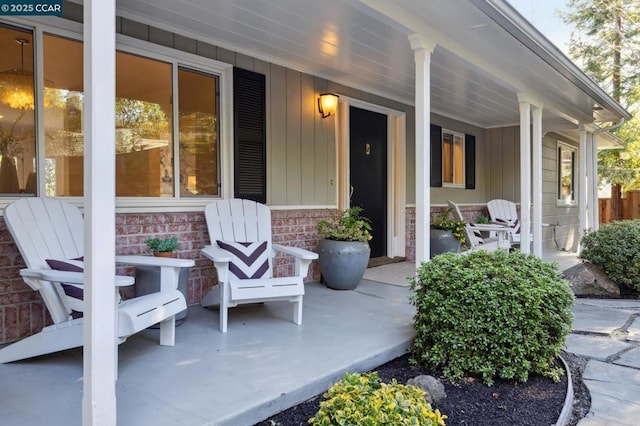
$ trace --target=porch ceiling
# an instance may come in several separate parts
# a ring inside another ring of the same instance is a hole
[[[547,130],[565,130],[576,128],[577,122],[616,120],[620,113],[609,108],[599,109],[601,93],[585,90],[584,82],[551,60],[558,56],[568,62],[556,48],[503,1],[470,0],[389,1],[367,0],[179,0],[118,0],[119,15],[197,38],[232,50],[409,104],[414,105],[415,64],[407,36],[417,33],[438,43],[432,55],[431,80],[432,111],[487,128],[518,124],[518,93],[525,93],[543,104],[543,127]],[[507,7],[508,14],[522,20],[516,26],[495,10]],[[535,39],[522,40],[522,33],[517,31],[522,26],[535,33]]]

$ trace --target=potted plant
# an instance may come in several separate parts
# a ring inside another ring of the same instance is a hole
[[[475,222],[475,223],[480,224],[489,224],[490,222],[490,218],[484,215],[480,215],[476,217]]]
[[[174,237],[168,237],[166,238],[154,238],[148,239],[144,241],[148,248],[153,251],[154,256],[163,257],[173,257],[174,253],[178,248],[178,239]]]
[[[490,218],[484,215],[478,215],[475,220],[475,224],[490,224]],[[490,232],[488,231],[480,231],[482,238],[489,238],[490,236]]]
[[[360,214],[363,209],[359,207],[353,207],[333,215],[332,220],[324,220],[319,222],[317,226],[318,233],[324,238],[318,243],[319,262],[323,282],[330,288],[341,290],[352,290],[356,288],[363,276],[369,261],[370,249],[368,241],[372,239],[370,220]]]
[[[465,222],[455,220],[450,218],[451,207],[440,214],[431,214],[430,219],[430,249],[431,257],[447,252],[451,252],[458,253],[460,245],[466,243],[466,226]]]

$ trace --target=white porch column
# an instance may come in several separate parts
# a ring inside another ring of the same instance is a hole
[[[115,0],[84,0],[84,150],[85,266],[84,358],[83,393],[83,425],[116,425],[116,407],[115,382],[117,373],[116,306],[114,286],[115,278]]]
[[[408,37],[414,52],[414,59],[416,64],[415,91],[415,157],[416,164],[415,168],[416,192],[415,244],[416,248],[416,265],[419,266],[421,262],[428,261],[430,257],[429,228],[430,220],[430,95],[430,57],[435,47],[435,43],[427,43],[420,35],[414,34]]]
[[[520,214],[521,230],[520,234],[521,238],[520,250],[525,253],[530,253],[530,236],[531,222],[530,218],[531,196],[531,140],[530,138],[531,132],[530,128],[531,124],[531,104],[527,101],[519,99],[520,121],[520,183],[521,191]]]
[[[542,106],[534,106],[532,110],[533,127],[532,128],[532,162],[533,174],[532,193],[533,215],[533,225],[532,229],[533,237],[533,254],[542,258]]]
[[[588,226],[588,222],[587,215],[591,216],[593,208],[592,203],[589,199],[592,195],[588,189],[588,186],[593,184],[592,176],[588,176],[587,171],[587,132],[584,126],[582,124],[579,129],[578,174],[579,177],[578,182],[579,193],[577,193],[579,210],[579,227],[578,234],[580,241],[582,238],[585,230]],[[582,249],[578,246],[578,252]]]
[[[591,213],[592,221],[590,225],[591,230],[595,231],[599,229],[599,216],[598,193],[598,185],[599,181],[598,176],[598,167],[597,163],[598,159],[597,148],[597,138],[596,133],[592,133],[590,150],[591,149],[592,178],[590,188],[594,202],[594,207]]]
[[[586,204],[587,208],[586,215],[586,224],[585,230],[591,228],[593,221],[593,210],[598,208],[598,202],[596,198],[594,203],[593,194],[591,188],[594,183],[597,185],[597,180],[593,181],[593,168],[590,133],[585,129],[586,146],[585,153],[585,157],[586,168],[584,173],[586,176],[587,185],[586,192]]]

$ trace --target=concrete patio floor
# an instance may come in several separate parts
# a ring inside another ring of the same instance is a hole
[[[355,291],[335,291],[317,283],[306,283],[302,327],[292,323],[292,303],[276,302],[235,308],[230,311],[229,332],[223,335],[218,328],[218,311],[191,305],[186,320],[176,329],[176,347],[158,346],[158,330],[146,330],[130,338],[119,347],[119,378],[117,384],[118,426],[163,425],[251,425],[326,390],[347,371],[366,371],[405,353],[413,335],[412,322],[413,308],[409,302],[409,288],[364,280]],[[0,365],[0,424],[25,426],[40,425],[81,425],[82,397],[82,350],[76,349],[30,360]]]
[[[176,347],[158,346],[158,330],[146,330],[130,338],[119,347],[119,378],[117,383],[118,425],[168,425],[251,425],[326,390],[347,371],[366,371],[404,354],[413,337],[412,318],[414,310],[410,303],[406,277],[414,271],[414,264],[405,262],[370,269],[356,291],[331,290],[316,282],[306,283],[302,327],[292,323],[292,303],[277,302],[233,308],[230,312],[229,333],[221,334],[218,327],[218,311],[191,305],[186,320],[176,329]],[[0,365],[0,424],[28,426],[37,425],[81,425],[82,397],[82,350],[76,349],[24,361]],[[577,262],[575,256],[558,252],[562,257],[561,270]],[[545,260],[555,260],[552,255],[545,255]]]

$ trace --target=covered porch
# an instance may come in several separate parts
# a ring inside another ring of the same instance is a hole
[[[171,65],[177,76],[179,69],[203,71],[220,79],[219,141],[216,147],[219,181],[214,199],[238,197],[234,179],[246,166],[234,163],[233,68],[259,73],[265,78],[264,151],[264,190],[266,202],[272,209],[291,213],[282,228],[302,216],[308,220],[313,211],[348,207],[351,192],[350,145],[347,107],[359,107],[383,114],[387,119],[385,202],[379,235],[386,235],[386,255],[419,261],[430,258],[427,232],[431,207],[451,199],[461,203],[483,203],[496,197],[521,202],[523,228],[533,228],[534,253],[540,254],[543,217],[561,216],[576,237],[590,223],[596,224],[593,202],[595,152],[599,128],[629,115],[504,1],[435,0],[428,2],[360,0],[235,2],[192,0],[174,2],[72,0],[65,3],[63,18],[2,18],[33,38],[37,99],[35,109],[39,175],[37,195],[45,195],[45,104],[42,95],[46,73],[45,38],[78,40],[86,74],[83,80],[85,158],[84,193],[73,201],[84,204],[90,238],[87,244],[88,283],[112,282],[114,212],[123,223],[127,214],[145,212],[150,223],[166,212],[196,216],[190,224],[200,239],[189,238],[189,255],[197,259],[205,234],[196,222],[211,197],[180,193],[180,169],[167,179],[173,184],[170,196],[127,198],[112,186],[116,171],[111,161],[114,151],[115,59],[105,52],[122,51]],[[227,337],[216,334],[215,314],[198,308],[179,331],[177,345],[169,351],[145,349],[145,336],[137,336],[120,348],[119,379],[117,386],[118,424],[162,417],[155,424],[184,424],[188,414],[202,423],[225,423],[212,407],[231,414],[277,404],[263,396],[255,383],[283,398],[296,393],[293,387],[275,388],[276,379],[261,374],[264,370],[289,383],[311,375],[332,343],[341,349],[357,330],[363,339],[351,354],[341,354],[341,365],[325,365],[324,388],[347,368],[371,367],[384,361],[380,355],[372,366],[363,364],[385,344],[410,330],[410,307],[403,295],[397,305],[364,285],[347,307],[365,305],[355,311],[335,312],[340,303],[309,285],[304,325],[290,333],[291,323],[281,320],[282,331],[261,319],[245,337],[231,329]],[[84,393],[84,421],[115,423],[116,399],[113,390],[113,311],[104,301],[110,287],[97,285],[86,301],[92,328],[87,327],[84,373],[76,351],[74,361],[53,357],[0,366],[4,378],[16,370],[15,386],[4,386],[2,403],[44,401],[46,417],[80,423]],[[431,188],[429,173],[439,159],[431,155],[432,139],[440,146],[441,136],[431,138],[431,125],[453,131],[459,138],[474,137],[469,174],[475,179]],[[569,191],[580,191],[572,205],[557,204],[556,139],[568,141],[581,163]],[[321,92],[339,93],[342,110],[326,119],[317,114],[317,99]],[[201,292],[212,283],[211,275],[199,270],[190,287],[190,303],[198,303]],[[282,235],[286,240],[311,249],[318,238],[311,223],[305,232]],[[25,295],[14,296],[12,286],[5,296],[12,312],[29,305]],[[167,96],[175,119],[180,111],[178,91]],[[12,405],[2,412],[26,414],[34,408]],[[178,369],[191,370],[187,381],[171,375]],[[62,77],[54,78],[60,90],[69,90]],[[261,339],[245,357],[244,350],[256,337]],[[18,264],[6,274],[17,280]],[[234,403],[225,399],[239,385]],[[172,126],[173,139],[179,142],[179,128]],[[60,377],[46,376],[52,370],[60,370]],[[297,372],[289,376],[274,366]],[[394,349],[408,344],[400,339]],[[175,78],[166,87],[178,87]],[[34,389],[49,393],[35,396]]]
[[[364,371],[372,369],[403,354],[413,338],[412,317],[415,309],[409,302],[410,291],[405,278],[413,272],[413,261],[369,268],[359,287],[354,291],[331,290],[316,282],[306,283],[303,326],[297,326],[290,321],[290,308],[285,302],[245,306],[231,310],[228,334],[218,332],[218,312],[191,305],[184,323],[176,329],[176,347],[161,347],[156,344],[158,330],[148,330],[133,336],[119,347],[119,376],[116,386],[118,404],[117,424],[121,426],[148,424],[159,426],[222,425],[249,426],[326,390],[347,371]],[[82,423],[82,397],[83,389],[82,348],[0,366],[3,385],[0,389],[0,411],[3,424],[40,425],[45,418],[49,425],[78,425]],[[561,269],[578,261],[574,254],[562,252],[544,252],[547,260],[560,260]]]

